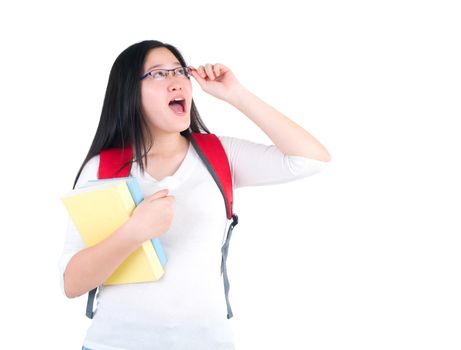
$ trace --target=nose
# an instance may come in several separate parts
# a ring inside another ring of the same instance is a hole
[[[169,89],[176,89],[174,90],[180,89],[184,89],[184,84],[190,83],[190,80],[188,79],[184,79],[184,77],[176,76],[170,76],[174,73],[170,72],[168,73],[170,73],[167,78],[167,79],[169,82]]]
[[[180,81],[174,79],[174,80],[171,81],[169,85],[169,90],[181,90],[183,89],[182,85]]]

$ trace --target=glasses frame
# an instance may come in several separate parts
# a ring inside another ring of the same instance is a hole
[[[190,71],[191,73],[191,69],[188,67],[181,66],[171,69],[154,69],[150,71],[141,77],[140,76],[140,80],[144,80],[146,78],[150,75],[152,78],[152,79],[158,81],[156,80],[162,81],[160,80],[165,80],[170,76],[170,72],[173,72],[173,76],[176,76],[176,71],[179,69],[184,69],[186,74],[185,75],[186,78],[189,78],[191,76]],[[165,78],[157,79],[152,75],[153,74],[151,73],[157,71],[165,71],[167,72],[167,76]]]

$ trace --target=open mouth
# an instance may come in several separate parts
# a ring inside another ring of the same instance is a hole
[[[175,113],[180,114],[184,114],[185,112],[185,100],[183,99],[175,99],[169,102],[169,106]]]

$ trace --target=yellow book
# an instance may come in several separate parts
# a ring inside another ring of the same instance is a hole
[[[74,190],[60,198],[87,247],[95,245],[109,236],[125,223],[131,216],[136,206],[128,187],[127,180],[110,182]],[[152,241],[148,240],[124,260],[114,272],[103,284],[108,285],[154,281],[159,279],[164,275],[164,270],[155,251]]]

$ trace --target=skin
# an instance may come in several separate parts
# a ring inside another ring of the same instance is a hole
[[[167,196],[166,191],[160,191],[147,198],[137,207],[130,220],[106,239],[94,246],[82,250],[71,259],[64,275],[64,283],[66,295],[71,298],[79,296],[104,282],[107,278],[143,241],[160,235],[168,229],[173,216],[174,196]],[[240,84],[230,69],[221,63],[200,65],[197,69],[191,66],[192,76],[203,90],[213,96],[229,103],[260,127],[284,154],[301,156],[322,161],[330,161],[330,154],[316,139],[300,126],[253,94]],[[187,149],[188,141],[179,133],[190,126],[190,108],[192,96],[192,85],[190,79],[170,76],[162,82],[146,79],[141,82],[141,99],[143,111],[155,140],[154,145],[148,154],[162,169],[165,164],[169,172],[180,163]],[[168,69],[177,67],[176,58],[170,51],[164,48],[150,50],[145,60],[144,73],[154,64],[162,64]],[[180,91],[186,99],[186,116],[178,118],[168,106],[171,97]],[[151,214],[157,212],[158,218]]]
[[[188,128],[190,124],[190,109],[192,97],[192,81],[184,77],[177,77],[170,74],[168,78],[161,81],[156,81],[149,77],[141,81],[141,107],[154,139],[154,145],[148,154],[148,157],[158,156],[168,158],[182,152],[188,147],[188,141],[179,133]],[[179,60],[166,48],[157,48],[150,51],[145,58],[144,67],[144,74],[152,69],[147,69],[154,65],[161,64],[158,68],[173,69],[181,65],[173,63]],[[186,103],[186,115],[180,117],[175,114],[168,105],[173,96],[179,93],[185,97]]]
[[[208,63],[197,67],[190,66],[192,76],[202,89],[209,94],[230,104],[239,110],[262,130],[284,154],[304,157],[328,162],[331,158],[326,148],[307,131],[283,114],[262,100],[243,86],[228,67],[220,63],[212,64]],[[155,81],[151,79],[146,79],[141,82],[141,95],[142,107],[149,122],[151,131],[155,138],[155,142],[149,154],[168,158],[169,155],[185,154],[189,143],[179,132],[188,128],[190,124],[190,108],[192,97],[192,81],[183,77],[175,77],[171,75],[163,81]],[[166,69],[174,68],[178,66],[176,57],[166,48],[157,48],[150,51],[146,57],[144,67],[144,74],[153,64],[163,64]],[[177,117],[167,105],[173,95],[178,92],[182,93],[186,99],[186,117]]]

